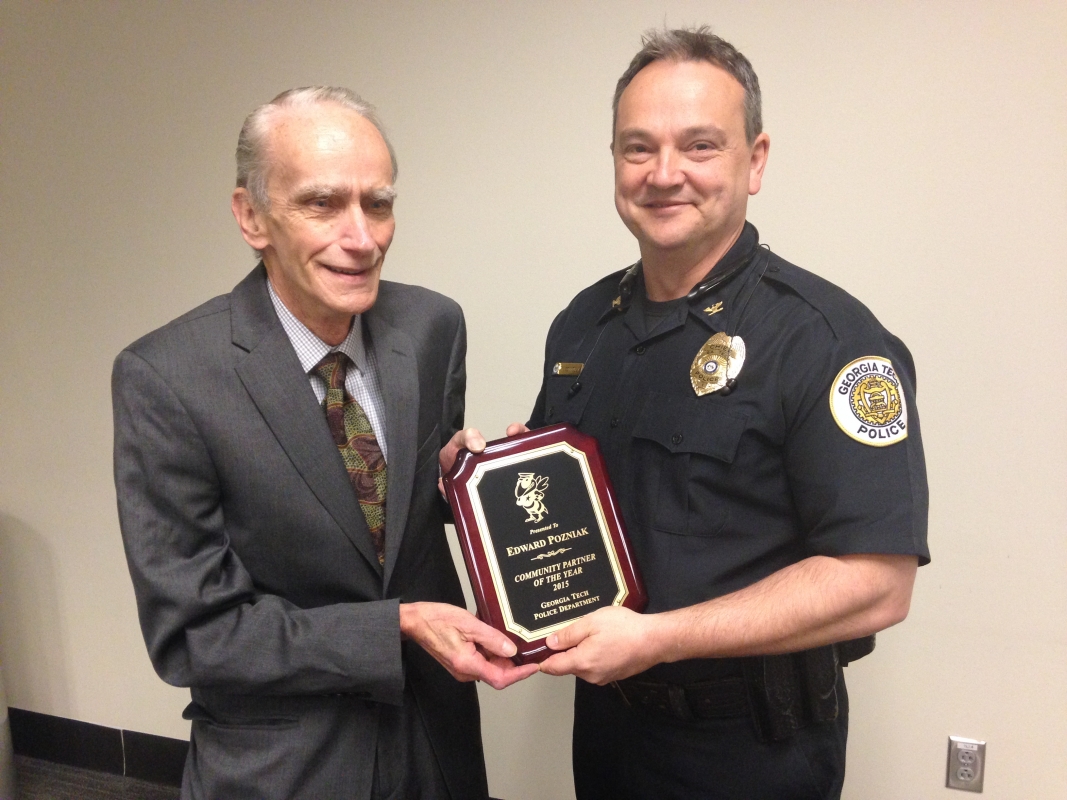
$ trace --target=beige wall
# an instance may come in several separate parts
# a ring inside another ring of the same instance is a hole
[[[117,528],[110,472],[109,364],[122,345],[235,283],[252,264],[228,211],[234,142],[243,115],[284,87],[319,82],[350,84],[380,106],[400,156],[398,233],[386,267],[389,277],[439,289],[463,303],[470,328],[468,419],[493,435],[528,412],[536,392],[544,334],[553,315],[578,289],[635,258],[635,247],[612,208],[608,105],[614,83],[647,26],[708,21],[749,55],[761,76],[772,148],[767,178],[749,214],[774,250],[857,294],[914,352],[930,477],[932,565],[921,570],[910,619],[880,637],[877,655],[849,669],[853,712],[848,799],[940,798],[948,734],[989,739],[988,798],[1063,797],[1067,731],[1067,427],[1061,377],[1067,358],[1067,4],[1056,2],[807,2],[279,3],[5,2],[0,5],[0,661],[12,706],[178,738],[186,692],[166,687],[153,675],[141,641]],[[508,800],[569,797],[569,682],[538,678],[501,694],[483,693],[491,790]]]

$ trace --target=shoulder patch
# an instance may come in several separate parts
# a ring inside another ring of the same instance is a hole
[[[907,413],[905,399],[898,377],[889,359],[877,356],[867,356],[850,362],[840,371],[832,384],[829,401],[832,414],[839,427],[850,437],[864,444],[881,447],[891,445],[907,438]]]

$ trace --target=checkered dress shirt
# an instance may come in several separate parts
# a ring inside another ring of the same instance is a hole
[[[364,410],[373,429],[383,456],[388,464],[384,406],[379,370],[372,343],[364,341],[360,316],[356,314],[348,336],[337,347],[331,347],[321,340],[293,315],[276,294],[268,278],[268,292],[283,328],[290,340],[320,404],[324,401],[327,388],[325,382],[312,370],[329,352],[340,351],[346,354],[355,365],[346,372],[345,388]]]

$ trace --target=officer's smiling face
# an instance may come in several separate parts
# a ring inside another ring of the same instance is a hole
[[[746,142],[742,86],[724,70],[705,61],[656,61],[639,71],[620,98],[613,150],[616,184],[615,203],[622,220],[639,241],[645,263],[677,256],[691,265],[735,240],[744,224],[748,195],[758,192],[769,145],[767,134],[760,134],[752,144]]]

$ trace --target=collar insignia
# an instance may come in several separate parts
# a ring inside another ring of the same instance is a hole
[[[705,308],[704,311],[706,313],[710,316],[720,312],[723,310],[723,305],[722,301],[718,301],[711,306]]]

